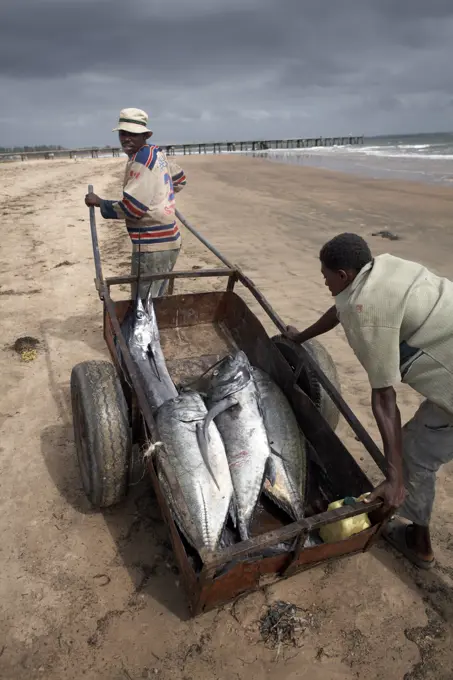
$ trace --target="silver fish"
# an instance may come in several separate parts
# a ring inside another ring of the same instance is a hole
[[[193,545],[202,558],[205,551],[213,551],[218,547],[222,532],[225,526],[233,494],[232,482],[223,443],[215,423],[210,424],[208,432],[209,439],[207,453],[212,474],[206,465],[199,444],[199,432],[207,416],[207,410],[202,398],[197,392],[185,391],[179,396],[163,404],[156,413],[156,421],[159,437],[164,445],[164,451],[158,454],[159,478],[178,524],[189,542]],[[218,483],[214,482],[213,475]]]
[[[153,410],[156,409],[169,399],[175,398],[178,393],[168,371],[160,342],[160,337],[152,299],[149,294],[144,306],[138,294],[134,306],[129,312],[122,325],[122,331],[129,349],[130,354],[137,368],[148,402]]]
[[[274,481],[274,471],[269,444],[259,404],[259,396],[252,374],[251,366],[245,354],[241,351],[234,356],[227,357],[213,373],[208,394],[209,415],[206,419],[204,431],[210,427],[210,422],[214,419],[224,443],[230,469],[236,503],[237,527],[242,540],[249,538],[249,531],[255,507],[266,477]]]
[[[273,486],[266,481],[264,491],[275,503],[296,520],[303,519],[307,476],[307,444],[290,404],[281,389],[272,380],[268,374],[254,366],[252,373],[259,392],[263,410],[264,421],[276,470],[276,478]]]

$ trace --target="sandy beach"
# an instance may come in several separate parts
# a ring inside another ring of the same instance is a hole
[[[440,472],[432,528],[438,566],[430,573],[420,573],[381,542],[368,553],[317,567],[195,620],[190,621],[165,527],[146,481],[136,486],[122,505],[99,514],[91,510],[81,488],[73,438],[69,383],[72,366],[83,360],[109,357],[102,337],[102,306],[95,291],[88,213],[83,201],[89,182],[101,197],[119,197],[124,165],[123,159],[33,161],[0,165],[0,301],[2,316],[0,419],[0,535],[0,677],[5,680],[80,680],[138,680],[145,677],[163,680],[300,680],[451,680],[453,663],[453,464]],[[341,231],[354,231],[367,238],[375,254],[386,252],[422,262],[444,276],[453,277],[453,189],[402,181],[379,181],[258,159],[224,155],[180,159],[189,183],[177,197],[178,209],[253,280],[286,322],[302,328],[316,320],[332,303],[319,270],[318,251],[324,242]],[[337,364],[344,397],[378,444],[379,438],[370,407],[370,390],[365,374],[347,344],[340,328],[322,339]],[[278,657],[260,639],[258,622],[265,605],[276,600],[289,601],[312,613],[314,622],[301,637],[300,648],[282,648]],[[105,274],[128,274],[131,245],[123,224],[104,221],[97,216]],[[182,270],[216,263],[211,254],[183,230],[183,247],[178,266]],[[373,480],[380,478],[374,466],[343,420],[337,431]],[[11,347],[19,336],[35,336],[40,342],[36,360],[25,364]],[[398,389],[403,420],[410,418],[420,400],[409,388]],[[223,286],[220,281],[177,282],[176,292]],[[371,234],[386,230],[400,238],[391,241]],[[254,311],[263,319],[253,300],[244,295]],[[123,288],[113,298],[128,296]],[[266,321],[269,334],[276,330]]]

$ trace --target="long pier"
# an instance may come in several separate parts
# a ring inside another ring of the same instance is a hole
[[[265,151],[271,149],[299,149],[317,147],[356,145],[362,145],[364,141],[363,135],[359,136],[326,137],[239,141],[229,142],[209,142],[160,145],[163,150],[169,155],[213,154],[254,151]],[[13,151],[0,153],[0,161],[15,160],[25,161],[29,159],[42,158],[50,160],[56,158],[84,158],[88,157],[95,158],[111,156],[119,157],[122,152],[121,147],[90,147],[92,148],[69,149],[63,149],[51,151]]]

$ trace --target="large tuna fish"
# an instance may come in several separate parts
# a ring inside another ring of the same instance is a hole
[[[176,520],[182,532],[203,558],[205,551],[213,551],[218,547],[232,500],[233,488],[228,463],[223,442],[214,422],[210,424],[207,433],[208,441],[204,452],[205,441],[202,434],[202,428],[207,415],[207,410],[202,398],[197,392],[187,391],[161,405],[156,414],[156,421],[159,437],[165,448],[158,456],[159,478]]]
[[[208,404],[210,411],[205,423],[205,433],[214,419],[224,442],[233,484],[237,518],[237,527],[242,540],[249,538],[249,531],[255,507],[266,477],[274,481],[271,453],[259,401],[259,396],[252,374],[252,368],[245,354],[241,351],[234,356],[227,356],[213,373],[208,394]]]
[[[252,371],[258,390],[263,410],[264,421],[275,466],[275,482],[272,486],[267,480],[263,490],[272,500],[292,517],[297,520],[303,518],[304,511],[307,471],[307,446],[305,438],[301,432],[295,415],[286,397],[280,388],[273,382],[268,374],[255,366]]]

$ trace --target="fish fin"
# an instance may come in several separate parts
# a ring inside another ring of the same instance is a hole
[[[232,407],[238,405],[238,401],[232,397],[228,397],[212,405],[205,418],[203,428],[203,433],[208,442],[209,440],[209,427],[212,421],[220,414]]]
[[[221,535],[219,542],[219,546],[222,550],[233,546],[236,542],[234,534],[228,527],[225,527]]]
[[[154,353],[152,349],[151,344],[148,344],[147,350],[147,354],[149,358],[150,358],[155,370],[158,380],[161,381],[161,377],[159,371],[156,360],[155,359]]]
[[[231,500],[229,508],[228,513],[232,521],[233,525],[236,530],[237,526],[237,510],[236,501],[234,497],[232,497]]]
[[[197,422],[196,427],[196,433],[198,445],[204,462],[206,467],[218,490],[220,491],[220,488],[212,470],[209,460],[208,449],[208,441],[205,435],[204,430],[201,424]]]
[[[214,551],[216,546],[212,544],[212,537],[209,532],[209,524],[208,526],[209,515],[204,494],[202,485],[199,483],[198,485],[203,505],[204,513],[204,519],[203,524],[204,528],[204,532],[202,536],[203,545],[197,546],[196,547],[200,557],[203,563],[205,563],[211,552]]]
[[[244,522],[243,520],[238,517],[238,529],[241,541],[247,540],[249,539],[249,535],[248,528]]]
[[[277,475],[277,471],[274,460],[273,460],[271,455],[267,460],[265,469],[265,473],[264,478],[269,480],[271,486],[274,486],[276,481]]]
[[[255,382],[256,401],[258,409],[258,411],[263,421],[265,421],[265,410],[263,400],[259,389]]]
[[[294,492],[285,499],[281,494],[275,493],[272,487],[266,484],[264,484],[263,493],[272,503],[286,514],[292,521],[298,521],[304,518],[305,514],[303,500],[297,496],[296,492]]]
[[[284,458],[282,454],[275,446],[273,442],[270,442],[270,448],[273,455],[282,460],[284,460]]]

